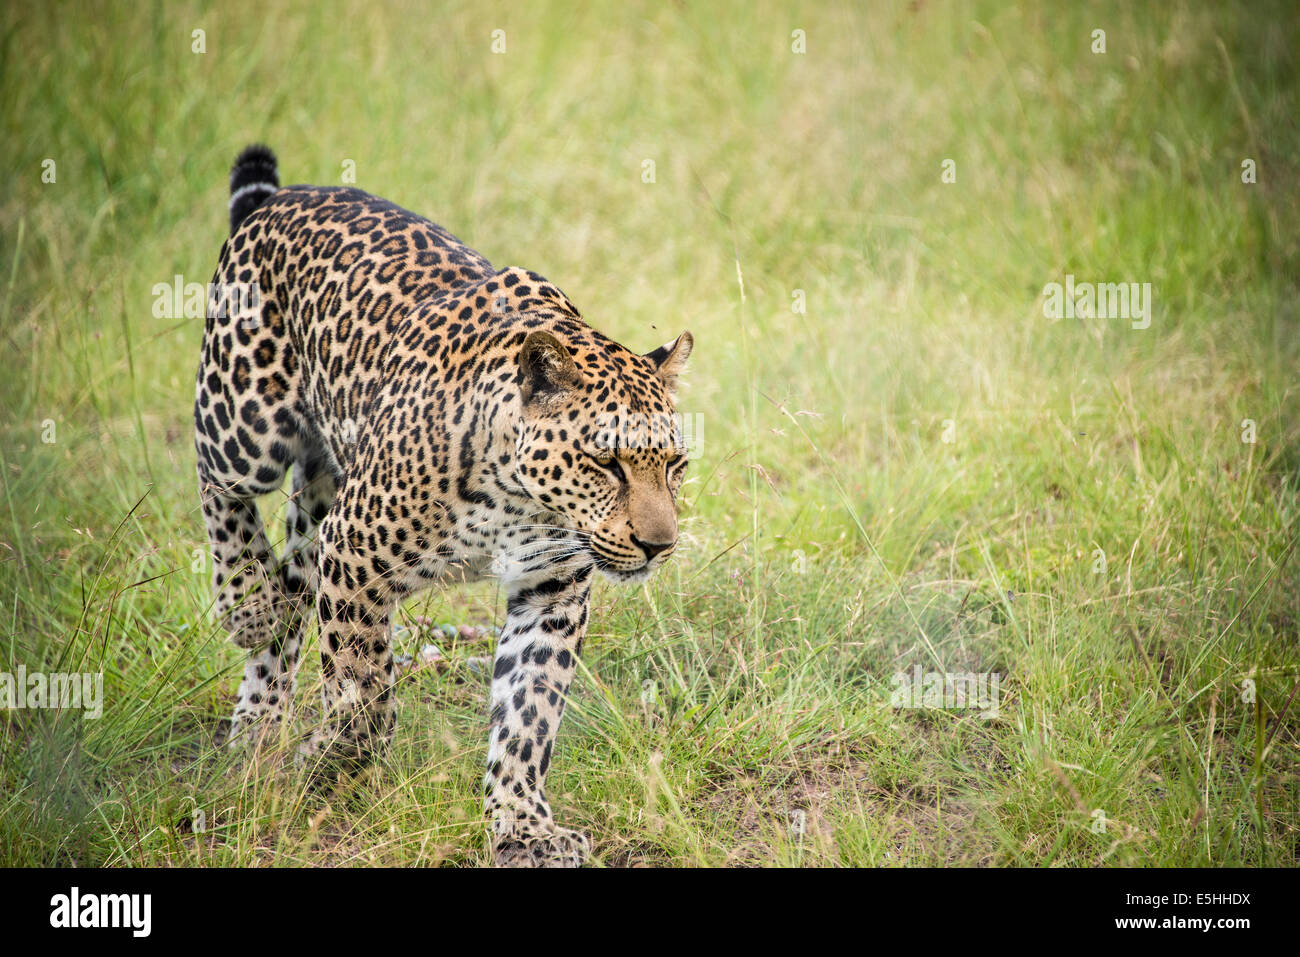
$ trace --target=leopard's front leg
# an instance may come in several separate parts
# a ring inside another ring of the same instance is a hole
[[[494,861],[501,866],[546,867],[577,867],[589,856],[589,839],[580,832],[555,826],[544,789],[553,746],[588,620],[591,570],[586,568],[548,580],[514,584],[510,590],[506,622],[497,645],[491,689],[490,736],[487,774],[485,780],[485,811],[491,819]]]

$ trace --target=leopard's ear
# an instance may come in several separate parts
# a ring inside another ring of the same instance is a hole
[[[522,400],[527,403],[577,387],[582,384],[582,378],[576,365],[567,348],[550,333],[538,330],[528,334],[521,347],[518,360],[521,372],[520,391]]]
[[[689,331],[684,331],[674,340],[645,355],[656,365],[658,374],[663,380],[671,392],[675,393],[678,375],[684,370],[686,362],[693,349],[693,337]]]

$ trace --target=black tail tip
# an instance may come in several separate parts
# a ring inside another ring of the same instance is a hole
[[[278,163],[272,150],[265,145],[253,144],[246,147],[237,158],[230,172],[230,216],[232,233],[239,226],[240,222],[269,196],[279,188]]]
[[[236,188],[235,179],[243,171],[255,171],[263,178],[278,185],[278,161],[273,151],[265,145],[256,143],[248,146],[239,154],[231,170],[232,191]]]

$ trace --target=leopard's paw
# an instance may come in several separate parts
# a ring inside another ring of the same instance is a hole
[[[583,832],[565,828],[555,828],[552,832],[541,835],[498,839],[494,848],[494,862],[497,867],[549,868],[576,868],[581,866],[590,856],[590,841]]]

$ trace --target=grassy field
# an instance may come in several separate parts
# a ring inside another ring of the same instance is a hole
[[[499,265],[526,265],[558,283],[597,327],[642,352],[688,327],[698,343],[680,407],[700,422],[676,559],[645,589],[597,584],[592,626],[548,786],[559,820],[592,833],[596,865],[1295,865],[1300,857],[1300,555],[1300,304],[1298,18],[1290,3],[1020,6],[976,2],[844,3],[444,4],[51,4],[16,2],[0,11],[4,193],[0,200],[0,476],[0,670],[103,673],[103,713],[0,709],[0,865],[482,865],[490,858],[476,790],[485,759],[486,683],[471,662],[491,647],[446,645],[451,671],[414,670],[401,681],[397,739],[377,770],[323,799],[275,752],[244,762],[218,746],[242,664],[211,618],[190,417],[202,319],[157,314],[155,284],[208,282],[226,231],[226,171],[239,148],[262,139],[278,150],[284,182],[355,183],[443,223]],[[1151,283],[1150,321],[1047,316],[1044,288],[1074,282]],[[895,674],[997,674],[997,709],[895,707]],[[486,625],[503,619],[501,594],[485,586],[427,594],[402,609],[398,651],[419,650],[418,618]],[[298,691],[306,726],[315,653]]]

